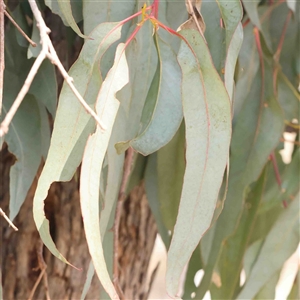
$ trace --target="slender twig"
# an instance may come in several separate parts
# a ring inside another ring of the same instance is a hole
[[[4,75],[5,64],[4,49],[5,36],[4,21],[4,17],[5,5],[3,0],[0,0],[0,114],[1,116],[2,108],[3,89]]]
[[[4,9],[4,13],[7,17],[13,24],[18,30],[27,41],[34,47],[38,46],[37,45],[34,41],[32,41],[28,36],[16,22],[9,13],[5,10]]]
[[[30,300],[32,299],[37,288],[42,278],[44,279],[44,286],[46,297],[47,300],[51,300],[49,292],[48,281],[47,275],[46,271],[47,265],[44,260],[43,255],[43,244],[41,240],[39,239],[36,246],[36,250],[38,262],[38,269],[42,270],[41,271],[38,278],[35,283],[32,289],[28,298],[28,300]]]
[[[279,67],[278,65],[280,58],[281,53],[284,41],[286,35],[286,31],[292,15],[292,12],[291,9],[287,15],[285,22],[280,38],[276,51],[274,55],[274,60],[276,64],[276,65],[273,72],[273,84],[275,96],[277,93],[277,88],[276,90],[277,83],[277,79]]]
[[[26,79],[24,84],[21,89],[18,95],[10,109],[6,115],[3,121],[0,126],[0,137],[4,136],[8,131],[9,129],[9,125],[23,100],[28,91],[33,80],[40,66],[45,58],[46,57],[44,52],[42,51],[37,58],[34,63]]]
[[[33,65],[28,75],[26,80],[19,93],[15,101],[0,126],[0,137],[4,136],[8,132],[9,126],[11,122],[13,117],[24,98],[29,89],[34,78],[41,64],[45,58],[48,58],[52,63],[56,65],[69,86],[79,101],[85,109],[95,120],[103,131],[107,128],[105,126],[102,122],[99,117],[90,107],[82,97],[78,91],[75,87],[73,83],[73,78],[70,77],[60,61],[49,37],[50,29],[46,25],[43,18],[41,13],[37,5],[35,0],[30,0],[29,3],[39,29],[40,33],[42,49],[39,55]]]
[[[191,0],[187,0],[187,1],[189,8],[190,12],[189,12],[192,16],[194,20],[198,30],[199,31],[201,35],[204,39],[205,40],[204,34],[202,30],[198,20],[195,14],[194,8],[192,3]]]
[[[113,229],[114,231],[114,247],[113,270],[113,282],[115,287],[118,292],[121,299],[125,299],[123,293],[119,285],[119,268],[118,261],[119,239],[119,228],[122,209],[123,203],[126,198],[126,190],[130,176],[134,155],[134,151],[131,147],[127,150],[124,165],[124,169],[123,176],[121,184],[117,203],[115,216]]]
[[[18,229],[11,221],[7,216],[4,211],[0,208],[0,216],[1,214],[4,218],[12,228],[16,231],[18,231]]]
[[[282,188],[282,182],[278,166],[277,161],[275,155],[275,154],[273,151],[270,155],[270,157],[274,170],[277,183],[280,189]]]
[[[28,300],[32,300],[32,299],[37,288],[46,270],[47,269],[44,269],[40,272],[39,276],[36,281],[32,289],[28,298]]]

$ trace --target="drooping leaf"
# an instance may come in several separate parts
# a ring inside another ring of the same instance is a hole
[[[36,44],[36,46],[34,47],[30,44],[27,51],[27,55],[28,59],[32,58],[33,57],[37,57],[40,52],[41,52],[42,48],[42,46],[40,42],[40,32],[38,27],[37,26],[35,18],[33,21],[32,33],[31,36],[31,40],[35,42]]]
[[[192,293],[195,293],[196,289],[195,280],[195,276],[197,272],[203,268],[203,263],[201,258],[200,247],[197,247],[191,257],[188,267],[185,279],[184,292],[183,299],[192,299]]]
[[[83,34],[82,34],[75,20],[72,12],[71,1],[72,0],[57,0],[60,10],[64,17],[67,23],[79,36],[83,38],[87,38],[88,37]],[[76,2],[81,4],[81,1],[73,1],[75,4]]]
[[[272,41],[268,25],[269,18],[266,18],[266,14],[268,14],[268,8],[264,6],[265,7],[259,7],[260,0],[249,1],[243,0],[243,5],[246,13],[249,18],[254,26],[258,28],[261,33],[268,48],[268,50],[272,52]],[[274,6],[273,7],[272,5],[271,10],[273,10]]]
[[[235,124],[236,118],[239,114],[250,91],[252,86],[252,83],[256,75],[259,70],[259,60],[257,50],[254,39],[253,32],[253,27],[250,23],[248,26],[243,29],[244,33],[244,37],[240,53],[239,54],[238,61],[236,85],[234,101],[233,105],[234,119],[233,121]]]
[[[283,128],[283,113],[274,94],[273,82],[266,79],[272,78],[272,62],[268,59],[264,58],[264,62],[260,67],[261,69],[253,80],[251,88],[249,93],[240,112],[233,131],[233,136],[231,144],[231,154],[229,184],[227,196],[223,211],[217,222],[213,244],[208,263],[205,268],[205,273],[198,290],[197,297],[202,298],[208,289],[210,285],[212,274],[220,254],[222,246],[227,237],[231,235],[235,229],[241,216],[242,208],[250,184],[257,180],[271,153],[278,144]]]
[[[179,129],[171,141],[157,152],[157,168],[158,194],[160,205],[160,211],[166,228],[172,232],[173,232],[176,221],[182,188],[185,169],[185,128],[183,122]]]
[[[286,76],[281,72],[279,72],[278,77],[278,96],[279,102],[284,111],[285,115],[285,119],[290,121],[298,118],[299,114],[300,99],[300,95],[299,93],[293,86]]]
[[[204,39],[198,32],[190,30],[181,32],[192,47],[196,57],[185,43],[182,43],[178,58],[182,70],[183,80],[182,85],[183,105],[186,133],[186,168],[178,215],[168,255],[166,283],[168,294],[175,296],[179,285],[179,280],[184,267],[189,259],[204,233],[210,227],[229,153],[229,147],[231,135],[231,112],[229,98],[224,85],[213,65],[211,57]]]
[[[116,1],[112,0],[102,1],[97,2],[97,6],[94,1],[88,1],[84,0],[83,3],[84,34],[89,35],[94,28],[100,24],[106,22],[117,22],[121,21],[136,12],[135,10],[141,8],[144,2],[138,1],[140,4],[138,7],[137,1]],[[126,32],[128,30],[129,24],[127,24],[124,28]]]
[[[158,187],[157,163],[157,153],[153,153],[153,154],[149,156],[147,160],[147,164],[145,172],[145,188],[148,201],[149,205],[154,216],[159,233],[167,249],[170,243],[170,236],[166,227],[164,223],[163,217],[161,213],[161,203],[159,202]]]
[[[280,271],[279,271],[273,275],[268,281],[260,290],[255,296],[253,299],[255,300],[268,299],[275,299],[276,293],[276,288],[280,275]]]
[[[112,226],[108,225],[108,221],[113,211],[119,193],[119,189],[123,175],[124,153],[120,154],[116,152],[116,143],[129,139],[135,136],[138,132],[140,119],[148,90],[155,71],[155,66],[157,59],[152,37],[151,38],[152,27],[145,24],[140,30],[138,34],[126,48],[126,55],[129,71],[129,84],[125,86],[122,90],[118,92],[117,97],[121,102],[111,136],[108,147],[107,155],[108,163],[108,171],[105,198],[105,206],[101,213],[100,224],[101,230],[106,230],[107,226]]]
[[[65,26],[71,26],[72,29],[80,36],[84,37],[81,33],[77,23],[83,19],[82,12],[82,1],[66,0],[68,1],[56,0],[45,0],[45,4],[50,8],[53,13],[59,15],[63,22]],[[99,22],[97,25],[100,24]]]
[[[84,300],[86,296],[91,285],[92,281],[95,271],[92,261],[90,261],[86,277],[86,279],[82,292],[80,299],[80,300]]]
[[[160,39],[157,33],[154,37],[158,56],[158,66],[148,94],[141,119],[142,127],[138,136],[129,142],[128,146],[130,145],[137,151],[144,155],[148,155],[156,151],[168,143],[175,134],[179,127],[182,119],[182,110],[180,86],[178,84],[181,80],[180,68],[177,62],[176,56],[172,49]]]
[[[292,254],[297,248],[299,241],[299,198],[300,194],[298,194],[295,199],[285,211],[281,215],[269,233],[263,245],[259,255],[245,284],[241,292],[238,296],[237,299],[253,298],[275,273],[281,269],[284,263]]]
[[[49,233],[49,223],[44,214],[44,200],[52,182],[57,181],[66,181],[70,180],[81,161],[84,148],[88,135],[92,132],[95,127],[94,122],[75,97],[66,82],[61,91],[59,103],[54,124],[50,147],[47,159],[39,180],[33,202],[33,211],[35,223],[39,231],[41,238],[50,251],[56,256],[65,262],[66,261],[56,248]],[[101,84],[101,79],[97,63],[109,45],[120,37],[120,30],[115,31],[110,37],[103,41],[104,37],[116,24],[102,24],[94,30],[92,34],[93,40],[87,40],[84,45],[78,59],[72,67],[69,73],[74,79],[74,83],[81,95],[86,99],[88,104],[92,105],[95,101]]]
[[[239,287],[240,274],[242,269],[243,258],[247,248],[251,234],[252,234],[259,206],[262,200],[264,193],[266,178],[266,169],[264,171],[255,185],[247,197],[242,215],[237,230],[227,241],[223,248],[218,264],[222,285],[218,290],[219,298],[234,299],[235,292]]]
[[[17,160],[10,170],[10,197],[9,208],[10,212],[9,216],[12,221],[18,213],[36,174],[41,161],[42,151],[41,139],[42,141],[40,126],[41,126],[41,122],[38,104],[33,96],[27,95],[23,101],[12,121],[9,132],[5,137],[5,141],[7,142],[9,151],[14,154]],[[6,80],[12,80],[12,77],[8,77],[8,72],[6,72]],[[3,108],[6,112],[8,108],[6,101]],[[9,97],[8,91],[4,89],[6,97]]]
[[[84,153],[81,170],[80,189],[81,207],[86,237],[89,249],[96,272],[103,287],[112,299],[119,299],[118,295],[112,283],[106,265],[102,246],[99,217],[99,190],[100,178],[102,166],[115,120],[120,104],[116,98],[116,94],[123,86],[127,84],[129,79],[128,74],[128,68],[125,56],[124,44],[120,44],[117,49],[114,67],[109,72],[105,80],[97,97],[96,108],[97,114],[102,117],[102,121],[107,126],[104,132],[98,126],[96,132],[89,137]]]
[[[57,84],[55,70],[54,65],[48,60],[44,60],[39,69],[33,81],[31,87],[30,85],[29,93],[33,94],[37,100],[43,103],[54,119],[57,105]]]
[[[242,16],[242,8],[240,2],[236,0],[232,1],[217,0],[215,1],[203,1],[202,6],[202,11],[206,27],[205,36],[216,68],[221,76],[227,73],[227,82],[233,79],[233,74],[229,67],[234,68],[235,63],[242,39],[241,31],[239,27]],[[230,63],[226,63],[226,61],[231,61]]]
[[[51,137],[49,120],[47,111],[45,107],[42,103],[38,102],[40,122],[41,145],[41,155],[45,161],[48,153],[48,150],[50,146],[50,141]]]
[[[243,32],[241,22],[236,28],[236,29],[229,44],[224,70],[224,78],[225,86],[232,102],[235,100],[234,94],[235,89],[234,84],[234,76],[237,59],[242,45],[243,36]]]

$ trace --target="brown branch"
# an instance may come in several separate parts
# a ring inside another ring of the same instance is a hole
[[[5,38],[4,19],[5,5],[3,0],[0,0],[1,1],[0,4],[0,114],[1,116],[2,108],[3,91],[4,73],[5,65],[4,48]]]
[[[40,33],[42,49],[39,55],[33,65],[21,90],[12,106],[8,112],[0,126],[0,137],[4,136],[8,131],[12,119],[23,100],[30,87],[33,80],[41,64],[46,57],[54,64],[56,65],[69,86],[81,104],[85,109],[95,120],[102,130],[106,129],[105,125],[102,122],[99,117],[90,107],[82,97],[78,91],[75,87],[73,83],[73,78],[70,77],[60,61],[49,37],[50,29],[46,25],[43,18],[41,13],[35,1],[36,0],[30,0],[29,3],[32,11],[37,23]]]
[[[115,216],[113,229],[114,231],[114,246],[113,269],[113,282],[116,290],[117,290],[121,300],[125,299],[121,288],[119,285],[119,266],[118,261],[119,239],[119,227],[123,204],[126,198],[126,190],[130,176],[134,155],[134,151],[131,147],[127,150],[124,165],[124,169],[123,176],[121,184],[117,203]]]
[[[27,41],[34,47],[38,46],[37,45],[34,41],[32,41],[28,36],[16,22],[8,12],[4,9],[4,13],[7,17],[13,24],[18,30]]]
[[[4,211],[0,208],[0,216],[1,214],[4,218],[12,228],[16,231],[18,231],[18,229],[7,216]]]

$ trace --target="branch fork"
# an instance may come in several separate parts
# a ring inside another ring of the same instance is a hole
[[[28,91],[43,61],[47,58],[54,64],[55,64],[64,78],[74,94],[85,109],[95,120],[102,130],[106,130],[106,126],[102,122],[99,117],[91,108],[86,102],[80,94],[76,88],[73,83],[73,78],[69,76],[58,57],[53,45],[49,37],[49,34],[51,31],[46,25],[43,18],[41,13],[37,5],[35,0],[29,0],[30,6],[37,23],[40,33],[40,42],[42,45],[42,49],[40,53],[36,59],[18,95],[10,109],[6,115],[3,121],[0,126],[0,137],[2,137],[8,132],[10,124],[14,116]]]

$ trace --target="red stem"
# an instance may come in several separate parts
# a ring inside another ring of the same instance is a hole
[[[155,17],[156,19],[158,18],[158,14],[159,2],[161,0],[154,0],[152,6],[152,11],[151,15]]]
[[[271,159],[274,170],[277,183],[280,189],[281,189],[282,183],[280,174],[276,159],[274,152],[273,151],[270,155],[270,159]]]

